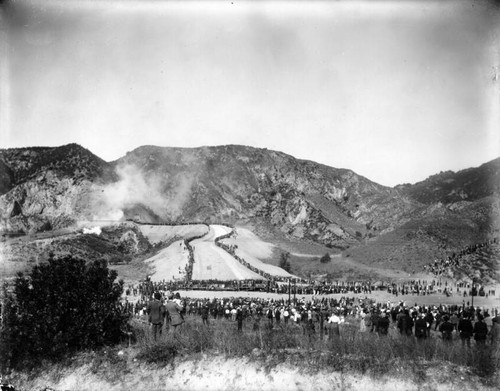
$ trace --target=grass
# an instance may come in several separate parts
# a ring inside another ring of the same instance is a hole
[[[420,343],[414,339],[400,336],[397,330],[391,328],[389,336],[383,337],[370,333],[360,333],[353,319],[342,325],[339,337],[318,333],[310,334],[299,324],[292,323],[276,325],[272,328],[267,326],[267,319],[262,319],[259,330],[254,330],[254,319],[250,318],[244,321],[242,333],[238,331],[236,323],[226,319],[210,320],[210,326],[203,325],[199,316],[188,316],[180,332],[165,332],[154,342],[149,324],[140,319],[131,320],[132,340],[125,340],[120,345],[93,351],[82,352],[59,363],[46,363],[31,372],[9,373],[8,380],[22,390],[34,389],[41,384],[65,384],[61,379],[79,375],[82,379],[92,378],[84,389],[119,389],[124,379],[133,379],[141,385],[146,373],[152,379],[164,373],[171,373],[188,361],[201,368],[208,362],[221,363],[220,358],[227,362],[243,363],[267,374],[278,373],[285,368],[292,368],[297,375],[313,378],[337,372],[342,377],[366,378],[373,382],[383,382],[396,379],[402,384],[410,383],[419,387],[428,384],[443,384],[460,388],[457,384],[468,382],[476,388],[493,389],[499,385],[500,349],[487,346],[483,349],[477,348],[472,340],[472,348],[463,347],[459,340],[448,346],[436,335]],[[73,389],[65,385],[63,389]]]
[[[376,378],[387,375],[397,377],[409,378],[418,384],[429,380],[429,370],[436,366],[446,365],[463,369],[468,373],[475,375],[487,386],[499,381],[500,349],[489,346],[477,348],[472,341],[473,348],[462,347],[460,340],[450,345],[445,344],[437,335],[419,343],[413,338],[402,337],[395,329],[391,329],[389,336],[385,337],[370,333],[360,333],[352,321],[343,325],[340,337],[330,336],[318,332],[311,334],[304,330],[302,326],[294,323],[276,325],[272,328],[267,327],[267,319],[262,319],[259,330],[253,331],[253,320],[245,320],[243,332],[238,332],[234,321],[222,320],[212,320],[209,327],[203,325],[197,316],[188,320],[180,333],[172,334],[164,333],[158,341],[153,341],[147,325],[136,322],[133,328],[137,337],[138,360],[159,365],[170,365],[175,358],[209,352],[228,357],[249,357],[266,365],[269,369],[283,363],[299,367],[303,370],[315,372],[323,370],[358,373]]]

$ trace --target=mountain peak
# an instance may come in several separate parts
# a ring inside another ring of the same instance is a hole
[[[96,180],[100,179],[109,180],[116,178],[110,166],[102,159],[80,145],[75,143],[55,147],[36,147],[14,148],[0,150],[0,160],[4,170],[7,174],[1,179],[0,188],[3,188],[4,193],[14,186],[34,178],[41,173],[46,173],[49,171],[61,177],[71,177],[78,180],[81,179]],[[9,177],[9,182],[5,178]]]

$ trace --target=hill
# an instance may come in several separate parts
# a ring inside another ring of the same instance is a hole
[[[6,193],[17,185],[20,185],[39,176],[50,172],[60,178],[70,177],[77,181],[86,179],[92,181],[101,179],[108,180],[116,179],[113,169],[104,161],[86,149],[77,144],[69,144],[59,147],[46,147],[16,148],[0,150],[0,171],[2,174],[0,177],[0,195]]]
[[[27,233],[45,231],[70,226],[79,220],[92,219],[97,186],[118,179],[113,169],[110,165],[84,148],[76,144],[69,144],[61,147],[45,147],[19,148],[0,150],[0,219],[2,231],[19,232]]]
[[[454,203],[464,201],[476,201],[488,196],[498,195],[500,192],[500,157],[478,167],[462,170],[458,172],[448,171],[431,176],[425,180],[412,185],[401,185],[397,187],[412,198],[420,202],[428,205],[440,202],[446,204]]]
[[[280,152],[241,146],[230,145],[217,147],[187,148],[163,148],[151,146],[140,147],[113,163],[121,173],[123,183],[138,183],[137,175],[154,191],[148,197],[149,205],[156,205],[152,209],[165,220],[176,220],[218,222],[224,221],[233,222],[249,219],[257,220],[273,227],[294,238],[318,242],[333,248],[342,249],[358,243],[369,232],[375,234],[389,230],[409,219],[412,212],[419,208],[420,204],[397,190],[381,186],[349,170],[332,168],[309,161],[301,160]],[[164,202],[164,195],[168,195],[168,203]]]
[[[391,188],[380,185],[348,169],[330,167],[310,161],[297,159],[282,152],[236,145],[193,148],[142,146],[113,162],[106,162],[75,143],[59,147],[40,147],[0,150],[0,204],[1,228],[4,236],[50,231],[77,226],[80,221],[124,221],[128,219],[154,224],[164,223],[181,224],[197,222],[251,228],[262,240],[275,245],[274,255],[265,260],[276,265],[280,252],[291,252],[291,262],[297,272],[312,270],[307,264],[328,252],[336,257],[336,264],[349,263],[390,270],[395,269],[416,273],[433,259],[445,257],[468,245],[484,242],[500,233],[500,159],[461,171],[440,173],[414,185],[406,184]],[[322,272],[330,272],[327,265],[320,268]]]

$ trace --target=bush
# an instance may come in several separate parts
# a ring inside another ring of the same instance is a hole
[[[151,344],[144,346],[136,357],[139,360],[151,364],[153,363],[161,366],[165,366],[173,362],[178,353],[178,349],[174,342],[170,340],[163,340],[155,344]]]
[[[105,262],[97,261],[87,264],[82,260],[67,256],[59,259],[49,258],[48,262],[34,267],[29,275],[19,274],[15,281],[13,292],[4,291],[4,318],[1,326],[0,349],[4,353],[0,359],[3,368],[14,368],[24,365],[33,366],[43,360],[57,360],[69,353],[88,348],[94,348],[119,342],[122,335],[121,331],[129,318],[122,313],[119,302],[123,289],[123,281],[115,282],[117,273],[108,269]]]
[[[321,257],[320,260],[321,263],[329,263],[331,260],[331,255],[330,257],[329,253],[327,253]]]

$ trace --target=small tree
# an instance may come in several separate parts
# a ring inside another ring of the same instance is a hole
[[[285,253],[281,253],[279,267],[280,267],[286,271],[289,272],[291,271],[291,265],[289,261],[290,253],[288,252],[283,252]]]
[[[329,263],[331,261],[331,257],[329,253],[327,253],[321,257],[320,260],[321,263]]]
[[[25,363],[35,364],[42,359],[60,360],[65,354],[82,349],[98,347],[119,342],[121,337],[121,331],[128,318],[121,310],[119,300],[123,290],[123,281],[116,282],[117,272],[109,270],[105,262],[97,261],[87,264],[82,260],[68,256],[60,259],[49,258],[48,262],[34,267],[29,275],[19,274],[15,281],[13,292],[5,292],[4,318],[1,330],[0,347],[2,351],[2,365],[14,368]]]

